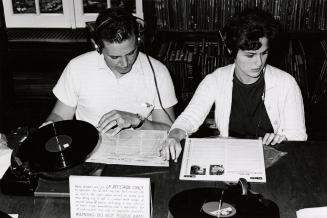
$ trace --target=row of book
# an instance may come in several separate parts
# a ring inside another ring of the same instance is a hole
[[[200,41],[188,42],[181,42],[171,41],[162,43],[158,53],[155,56],[166,65],[172,75],[177,95],[183,102],[190,100],[200,81],[208,74],[213,72],[217,68],[228,64],[228,59],[224,55],[224,48],[222,44],[218,42],[209,42],[204,39]]]
[[[316,81],[315,88],[311,97],[311,102],[314,103],[319,103],[323,98],[327,96],[327,54],[327,45],[326,40],[322,40],[320,43],[322,48],[324,52],[325,58],[323,63],[321,69],[320,73]]]
[[[257,7],[268,11],[273,14],[275,18],[279,20],[284,29],[288,31],[310,31],[327,30],[327,0],[236,0],[154,0],[157,27],[162,30],[185,31],[212,31],[220,29],[225,25],[228,19],[234,15],[234,14],[247,8]]]
[[[305,99],[309,98],[310,94],[308,82],[307,67],[307,63],[306,54],[303,47],[301,40],[290,40],[289,45],[288,53],[284,60],[285,64],[285,71],[291,74],[296,80],[302,92],[302,95],[304,99]]]

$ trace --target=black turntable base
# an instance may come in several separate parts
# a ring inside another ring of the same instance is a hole
[[[251,194],[243,195],[232,190],[223,190],[216,188],[198,188],[181,192],[175,195],[169,202],[169,208],[171,215],[175,218],[207,218],[218,217],[217,213],[220,201],[220,209],[226,209],[226,213],[219,216],[220,217],[247,218],[279,218],[279,210],[277,205],[273,202],[267,199],[263,199],[261,195],[255,195]],[[211,213],[206,210],[208,206],[216,205],[215,209],[216,213]],[[223,192],[223,196],[221,196]]]

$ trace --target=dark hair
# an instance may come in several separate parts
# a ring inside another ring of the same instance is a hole
[[[130,38],[133,36],[138,37],[139,33],[138,23],[133,15],[129,12],[123,8],[108,8],[100,13],[96,19],[95,28],[96,39],[98,44],[103,48],[103,41],[107,41],[111,43],[120,43],[125,40]]]
[[[254,8],[250,9],[247,9],[232,18],[223,29],[223,37],[226,45],[230,52],[231,57],[235,58],[239,49],[244,50],[256,50],[261,47],[261,43],[260,43],[258,38],[267,37],[269,45],[273,41],[278,33],[280,28],[279,24],[270,13],[259,9]]]

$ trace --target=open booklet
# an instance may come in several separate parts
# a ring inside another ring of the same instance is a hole
[[[136,130],[128,129],[122,131],[114,137],[109,134],[101,134],[101,143],[86,161],[90,162],[110,164],[134,165],[139,166],[155,166],[168,167],[170,162],[162,160],[163,159],[159,157],[157,148],[166,137],[168,132],[161,130]]]
[[[262,141],[260,140],[220,138],[186,138],[180,174],[180,180],[199,180],[222,181],[237,182],[240,178],[244,178],[249,182],[266,182],[265,168]]]

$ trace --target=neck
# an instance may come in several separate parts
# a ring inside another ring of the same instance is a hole
[[[244,84],[252,84],[256,82],[260,78],[261,74],[260,75],[259,77],[251,77],[241,76],[243,75],[237,72],[239,71],[235,70],[235,74],[238,79],[238,80]]]

